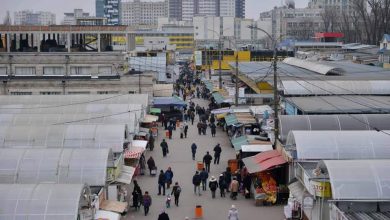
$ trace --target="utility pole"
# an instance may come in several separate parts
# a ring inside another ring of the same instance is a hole
[[[235,62],[236,66],[235,71],[235,105],[238,106],[238,100],[239,94],[237,93],[239,93],[238,89],[239,91],[238,86],[238,71],[239,73],[238,68],[238,51],[236,51],[237,55],[236,53],[236,58]]]
[[[209,76],[209,80],[211,80],[211,59],[212,61],[211,56],[211,51],[209,48],[208,53],[209,51],[208,58],[208,68]]]
[[[276,36],[273,36],[266,31],[261,28],[254,26],[248,26],[248,28],[253,29],[259,30],[266,34],[271,41],[272,39],[273,55],[273,64],[274,80],[273,78],[274,90],[274,127],[275,145],[279,135],[279,125],[278,120],[279,122],[278,113],[278,106],[279,102],[278,91],[277,70],[277,50],[276,45],[277,41]]]
[[[221,41],[221,36],[219,36],[219,42],[218,40],[219,44],[218,42],[219,46],[218,44],[219,52],[219,88],[221,91],[222,87],[222,62],[221,64],[222,60],[221,61],[222,57],[222,50],[221,52],[222,48]]]

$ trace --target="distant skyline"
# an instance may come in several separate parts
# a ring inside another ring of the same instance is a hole
[[[91,15],[95,15],[95,0],[38,0],[1,0],[2,4],[0,8],[0,23],[2,23],[7,11],[10,11],[12,22],[14,21],[13,14],[16,11],[26,10],[39,11],[49,11],[55,13],[56,15],[57,24],[60,24],[63,19],[65,12],[73,12],[73,9],[80,8],[87,12]],[[246,17],[248,18],[259,19],[259,13],[265,11],[269,10],[276,6],[280,6],[284,0],[246,0]],[[297,8],[307,7],[308,0],[295,0]],[[157,1],[155,0],[148,0],[151,1]]]

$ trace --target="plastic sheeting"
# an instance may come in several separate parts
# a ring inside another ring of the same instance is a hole
[[[37,219],[53,220],[78,219],[78,215],[81,199],[85,191],[86,198],[90,196],[88,188],[80,184],[40,184],[36,185],[26,184],[0,184],[0,219],[4,220],[17,219]]]
[[[291,131],[288,136],[287,143],[288,148],[296,148],[297,158],[299,160],[310,160],[333,159],[390,159],[390,135],[381,132],[373,131]],[[390,131],[385,131],[386,133],[390,133]]]
[[[369,200],[373,201],[384,200],[390,201],[390,160],[330,160],[328,161],[324,161],[328,172],[332,190],[332,196],[334,200]]]
[[[176,96],[171,96],[173,97],[158,97],[154,98],[153,102],[153,106],[157,107],[162,106],[168,106],[170,105],[175,106],[179,106],[181,107],[187,105],[187,103],[185,102],[180,98]]]
[[[0,184],[10,184],[14,183],[23,184],[54,183],[70,184],[87,184],[91,186],[104,186],[106,182],[107,169],[109,160],[113,161],[111,150],[107,149],[0,149]]]
[[[10,96],[0,96],[0,101],[1,105],[11,105],[23,103],[25,105],[31,105],[35,104],[51,106],[64,105],[94,104],[124,104],[128,103],[139,104],[146,106],[149,104],[149,98],[148,94],[127,94],[105,95],[95,95],[90,94],[86,95],[32,95]]]
[[[282,80],[284,94],[289,96],[294,95],[332,95],[336,94],[341,95],[354,95],[358,94],[365,95],[386,95],[390,94],[390,80],[371,80],[367,81],[359,80],[351,81],[353,80],[334,80],[330,81],[316,80],[305,81],[297,80]]]
[[[352,117],[348,115],[283,115],[279,116],[280,139],[283,143],[286,141],[288,133],[292,130],[372,130],[372,126],[381,130],[390,130],[390,114],[367,114],[365,115],[354,115]]]
[[[93,148],[97,149],[102,148],[106,149],[108,148],[112,148],[113,152],[123,152],[123,144],[125,140],[125,125],[75,125],[71,124],[69,125],[32,126],[0,126],[0,148],[13,148],[17,147],[36,148],[44,147],[47,148]]]

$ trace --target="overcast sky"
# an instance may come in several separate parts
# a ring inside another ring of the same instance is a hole
[[[2,23],[5,16],[7,10],[9,10],[13,20],[13,12],[22,10],[45,11],[50,11],[56,13],[57,17],[57,24],[63,20],[63,12],[72,12],[74,8],[81,8],[85,11],[90,13],[91,15],[95,15],[95,0],[29,0],[1,0],[0,15],[0,23]],[[246,12],[247,18],[252,18],[257,19],[259,16],[259,12],[266,11],[273,8],[275,6],[279,6],[285,0],[246,0]],[[295,0],[297,7],[306,7],[308,0]],[[147,1],[154,1],[152,0],[144,0]]]

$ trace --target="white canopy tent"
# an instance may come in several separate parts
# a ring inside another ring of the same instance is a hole
[[[0,126],[0,148],[13,148],[17,147],[34,148],[38,148],[42,147],[47,148],[83,148],[106,149],[111,148],[114,153],[121,152],[123,151],[123,144],[125,141],[125,125],[75,125],[71,124],[69,125],[59,125],[37,126]]]
[[[343,114],[345,115],[283,115],[279,116],[280,139],[283,143],[286,141],[288,133],[292,130],[359,130],[376,130],[372,128],[376,128],[382,130],[390,130],[390,114],[357,114],[352,116]]]
[[[375,131],[290,131],[287,140],[286,148],[291,149],[296,151],[296,159],[301,160],[341,159],[390,159],[390,136],[384,133]],[[386,131],[385,132],[390,133],[390,131]]]
[[[0,219],[8,220],[13,219],[40,219],[51,220],[80,219],[79,214],[81,209],[85,206],[88,208],[88,201],[91,195],[88,187],[82,184],[4,184],[0,184]],[[89,212],[92,212],[91,208]]]
[[[390,160],[327,160],[323,161],[325,165],[328,173],[332,191],[332,199],[337,200],[377,201],[390,201]]]
[[[113,163],[113,156],[110,149],[42,149],[0,149],[0,184],[29,184],[48,183],[71,184],[87,184],[90,186],[105,186],[107,177],[107,169],[109,162]]]

